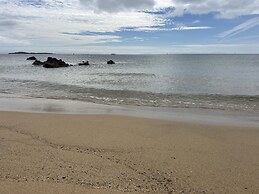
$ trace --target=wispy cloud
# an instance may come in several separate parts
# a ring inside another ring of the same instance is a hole
[[[87,39],[87,43],[90,44],[110,43],[113,42],[122,42],[122,40],[120,36],[110,35],[101,34],[89,32],[83,32],[79,33],[73,32],[62,32],[59,34],[64,35],[74,36],[73,40],[78,40],[83,41],[81,40]]]
[[[195,24],[200,23],[202,21],[198,20],[196,20],[191,23]]]
[[[180,31],[197,30],[202,30],[211,29],[214,27],[206,26],[181,26],[177,27],[170,28],[154,27],[143,27],[131,29],[125,29],[128,31],[142,31],[146,32],[157,31]]]
[[[257,18],[250,19],[247,21],[237,26],[236,26],[230,30],[223,32],[218,35],[218,37],[224,39],[224,38],[228,38],[236,35],[240,33],[248,30],[258,25],[259,25],[259,17],[255,17]]]

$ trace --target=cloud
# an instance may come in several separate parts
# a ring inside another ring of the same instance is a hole
[[[9,39],[5,39],[5,44],[7,44],[9,40],[20,40],[22,42],[29,42],[33,45],[69,45],[67,44],[75,45],[79,43],[86,44],[117,42],[123,41],[120,36],[101,36],[97,34],[93,36],[69,36],[65,34],[61,34],[61,32],[73,32],[78,33],[86,31],[95,32],[116,32],[126,27],[130,27],[134,28],[146,26],[158,26],[163,25],[164,21],[163,19],[153,15],[141,12],[135,11],[114,12],[110,13],[106,12],[100,12],[98,13],[92,10],[87,10],[81,5],[79,0],[42,0],[38,1],[26,0],[4,0],[0,2],[0,36],[5,37],[9,37]],[[153,5],[151,0],[147,5],[144,0],[139,2],[135,1],[131,2],[129,6],[136,8],[148,7]],[[120,4],[121,8],[127,6],[126,0],[125,2]],[[16,41],[9,41],[13,43]]]
[[[168,17],[179,16],[180,16],[186,13],[195,14],[201,14],[216,13],[218,18],[233,18],[244,15],[257,14],[259,14],[259,0],[205,0],[171,0],[171,7],[175,9],[168,14]]]
[[[83,33],[65,32],[61,32],[61,35],[64,35],[73,36],[72,40],[80,40],[80,45],[83,42],[89,44],[97,44],[111,42],[122,42],[122,40],[120,36],[107,35],[103,35],[92,33]],[[85,41],[86,40],[88,41]]]
[[[3,30],[5,30],[7,28],[11,28],[16,26],[19,24],[15,21],[6,19],[1,20],[1,17],[0,19],[0,31]]]
[[[223,32],[218,35],[219,38],[228,38],[236,35],[240,33],[248,30],[258,25],[259,25],[259,17],[254,17],[256,18],[250,19],[247,21],[237,26],[236,26],[230,30]]]
[[[211,29],[214,27],[206,26],[180,26],[171,28],[155,27],[145,27],[133,28],[125,29],[125,31],[142,31],[146,32],[159,31],[180,31],[197,30],[202,30]]]
[[[175,20],[169,17],[180,16],[186,13],[197,14],[217,13],[217,17],[231,18],[242,15],[253,14],[259,13],[259,0],[250,0],[249,2],[242,0],[159,0],[0,0],[0,38],[1,50],[6,49],[9,44],[11,49],[17,46],[26,45],[33,49],[51,49],[64,50],[67,48],[72,50],[78,47],[83,50],[86,45],[103,44],[118,42],[125,42],[125,45],[130,45],[129,41],[141,43],[145,44],[147,35],[140,36],[145,32],[157,32],[156,36],[160,36],[159,31],[167,31],[202,30],[207,30],[212,28],[213,24],[203,26],[197,21],[190,23],[194,20],[188,21],[189,27],[186,23],[178,24]],[[254,22],[237,27],[229,32],[222,33],[222,36],[228,37],[236,34],[255,26],[255,20]],[[81,32],[89,32],[94,33],[82,35]],[[132,33],[122,32],[124,31],[133,31]],[[149,40],[150,45],[153,43]]]
[[[39,7],[46,5],[44,4],[46,3],[42,0],[19,0],[15,2],[19,5],[29,5]]]
[[[133,10],[142,10],[151,9],[154,7],[155,3],[155,1],[153,0],[80,0],[81,4],[88,8],[94,8],[92,9],[108,12],[117,12]]]
[[[197,24],[201,22],[200,20],[195,20],[191,23],[193,24]]]
[[[30,45],[30,44],[29,42],[25,40],[21,40],[12,38],[6,37],[0,35],[0,43],[6,45]]]

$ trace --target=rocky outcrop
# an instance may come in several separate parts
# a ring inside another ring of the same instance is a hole
[[[44,63],[38,60],[35,60],[32,65],[38,66],[42,66]]]
[[[55,58],[49,57],[48,58],[46,61],[42,62],[36,59],[32,64],[32,65],[37,66],[43,66],[45,68],[55,68],[66,67],[71,66],[63,61],[64,60],[59,59],[59,60]]]
[[[62,60],[60,58],[59,60],[55,58],[49,57],[48,57],[47,61],[43,62],[43,67],[46,68],[54,68],[67,67],[70,65],[66,63]]]
[[[37,60],[36,57],[32,56],[30,57],[28,57],[27,60]]]
[[[112,60],[110,60],[106,62],[108,63],[106,64],[114,64],[116,63]]]
[[[77,65],[82,66],[86,66],[90,65],[89,62],[90,61],[85,61],[87,62],[83,61]]]

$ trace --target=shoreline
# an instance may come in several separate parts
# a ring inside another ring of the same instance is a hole
[[[194,123],[202,124],[221,125],[252,127],[259,128],[259,114],[256,112],[253,113],[249,112],[232,111],[211,109],[193,108],[180,108],[154,107],[142,106],[120,105],[109,105],[99,104],[74,100],[54,99],[23,97],[0,95],[0,111],[15,112],[44,113],[59,114],[82,115],[115,115],[130,116],[142,118],[159,119],[159,120],[176,121]]]
[[[136,117],[119,115],[103,114],[90,115],[82,114],[64,114],[17,112],[0,112],[0,192],[29,194],[38,193],[134,193],[234,193],[257,193],[259,189],[258,180],[259,140],[259,128],[216,125]]]

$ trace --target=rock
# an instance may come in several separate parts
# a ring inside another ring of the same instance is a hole
[[[27,60],[37,60],[36,57],[32,56],[32,57],[27,58]]]
[[[106,63],[109,64],[114,64],[116,63],[112,60],[110,60]]]
[[[42,66],[43,64],[44,63],[38,60],[36,60],[31,64],[37,66]]]
[[[82,66],[86,66],[90,65],[89,62],[90,61],[85,61],[87,62],[83,61],[77,65]]]
[[[49,57],[48,57],[47,61],[43,62],[43,67],[46,68],[54,68],[67,67],[70,65],[66,63],[62,60],[60,58],[59,60],[55,58]]]

